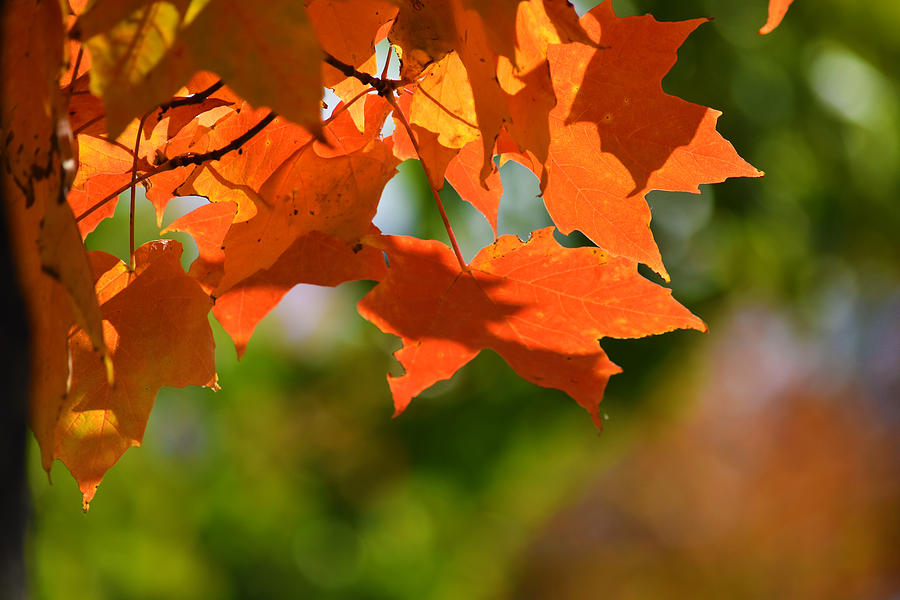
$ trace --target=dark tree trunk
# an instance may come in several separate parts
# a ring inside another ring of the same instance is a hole
[[[0,504],[0,599],[17,599],[25,598],[24,538],[29,507],[29,501],[25,473],[25,446],[28,408],[29,340],[28,320],[11,252],[5,198],[0,198],[0,266],[0,283],[3,291],[0,295],[0,387],[3,391],[0,395]]]
[[[0,600],[20,600],[26,597],[26,582],[24,560],[24,546],[26,527],[30,506],[25,467],[25,448],[28,413],[29,353],[29,322],[12,253],[4,182],[0,182],[0,376],[0,471]],[[0,0],[0,15],[5,15],[8,5],[5,0]],[[4,41],[0,35],[0,51],[6,50]]]

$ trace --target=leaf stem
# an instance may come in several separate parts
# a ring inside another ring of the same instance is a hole
[[[444,207],[437,190],[432,183],[432,179],[429,175],[429,169],[424,160],[414,133],[408,121],[393,96],[384,96],[393,108],[395,113],[399,118],[411,140],[413,146],[426,174],[426,178],[446,230],[453,250],[462,271],[467,272],[469,268],[462,256],[461,252]]]
[[[66,92],[66,102],[68,103],[74,91],[75,84],[78,77],[78,72],[83,58],[84,50],[83,44],[79,44],[79,50],[74,65],[72,76]]]
[[[134,272],[135,266],[135,260],[134,256],[135,246],[135,215],[136,189],[137,169],[141,136],[145,121],[154,110],[144,114],[141,118],[138,125],[133,154],[132,176],[130,186],[130,212],[129,227],[130,233],[129,242],[130,270]]]
[[[389,45],[387,54],[384,65],[382,71],[380,75],[380,79],[386,80],[388,71],[390,64],[390,59],[394,51],[393,45]]]

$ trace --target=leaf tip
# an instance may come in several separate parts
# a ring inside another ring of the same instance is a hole
[[[709,328],[707,323],[698,317],[697,316],[696,320],[699,325],[694,328],[702,333],[709,333]]]
[[[661,260],[661,258],[659,258],[646,266],[650,267],[666,284],[671,283],[671,278]]]
[[[404,412],[412,400],[412,396],[408,393],[404,393],[397,390],[396,382],[399,377],[395,377],[388,375],[388,382],[392,392],[394,408],[392,418],[396,418]]]
[[[406,409],[410,403],[410,399],[399,399],[395,397],[394,400],[394,411],[392,415],[392,419],[399,417]]]
[[[89,510],[91,502],[96,493],[97,487],[98,489],[98,484],[89,483],[85,485],[80,486],[82,493],[82,510],[86,515]]]

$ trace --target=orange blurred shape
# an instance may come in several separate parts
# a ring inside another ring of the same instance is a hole
[[[746,345],[735,339],[727,344],[741,351],[712,352],[709,381],[695,412],[651,441],[641,440],[612,468],[600,474],[579,499],[556,515],[521,558],[517,588],[509,597],[518,599],[743,598],[839,599],[889,598],[900,592],[900,446],[897,419],[886,418],[856,382],[838,384],[826,377],[811,377],[799,367],[777,385],[751,339]],[[794,367],[809,357],[795,352]]]

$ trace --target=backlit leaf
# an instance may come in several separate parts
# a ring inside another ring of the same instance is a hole
[[[523,244],[514,236],[503,236],[476,256],[466,271],[462,271],[450,249],[437,242],[404,237],[382,236],[368,243],[385,251],[389,265],[387,277],[359,302],[360,314],[385,332],[400,336],[404,347],[394,354],[406,370],[403,376],[389,378],[397,415],[405,409],[411,399],[438,381],[447,379],[484,349],[496,350],[520,376],[536,384],[564,390],[589,412],[599,427],[598,405],[609,376],[619,371],[598,345],[600,337],[640,337],[681,328],[706,329],[703,323],[673,299],[670,292],[638,275],[636,263],[624,258],[610,258],[595,248],[564,249],[553,238],[553,227],[536,231],[529,242]]]
[[[79,483],[86,509],[105,473],[129,447],[140,444],[156,394],[163,385],[181,387],[192,385],[216,387],[212,333],[206,316],[213,304],[196,282],[185,273],[180,265],[181,245],[173,241],[153,241],[136,250],[134,273],[118,259],[102,252],[90,253],[103,320],[104,335],[115,369],[115,383],[110,383],[102,363],[81,329],[70,337],[71,383],[56,429],[53,456],[62,460]]]
[[[588,32],[603,48],[595,49],[581,44],[553,45],[548,50],[554,89],[559,103],[550,114],[551,143],[547,165],[548,172],[544,199],[551,216],[564,235],[578,229],[606,251],[642,262],[668,278],[649,226],[650,213],[643,196],[652,189],[699,192],[699,184],[718,182],[734,176],[759,176],[763,174],[744,161],[714,128],[719,112],[663,93],[660,80],[675,62],[677,48],[703,20],[661,24],[650,16],[617,18],[609,1],[602,3],[582,19]]]

